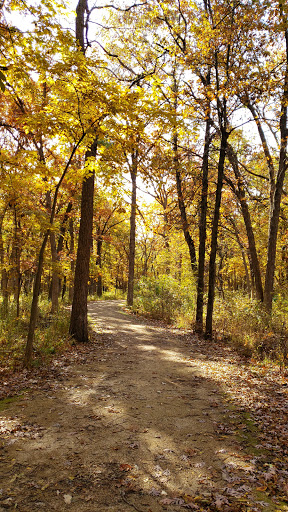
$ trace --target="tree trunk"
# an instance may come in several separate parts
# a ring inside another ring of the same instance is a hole
[[[132,152],[132,166],[130,172],[132,184],[131,201],[130,226],[129,254],[128,286],[127,295],[127,306],[133,306],[134,290],[134,284],[135,262],[136,221],[136,211],[137,191],[136,182],[138,166],[138,151],[137,149]]]
[[[27,367],[29,366],[32,358],[32,354],[34,335],[36,325],[38,308],[38,300],[40,291],[42,270],[43,269],[44,257],[45,250],[49,236],[50,230],[47,230],[43,240],[38,259],[38,264],[34,283],[33,292],[33,296],[31,308],[28,335],[26,343],[25,355],[24,360],[24,366]]]
[[[97,264],[99,268],[97,280],[97,295],[98,297],[102,297],[103,286],[102,279],[102,249],[103,241],[101,237],[101,234],[99,234],[97,240]]]
[[[3,315],[7,315],[8,311],[8,300],[9,296],[8,291],[8,274],[5,265],[5,261],[4,246],[2,228],[7,206],[6,206],[1,214],[0,221],[0,252],[1,274],[1,290],[3,299],[2,306]]]
[[[88,331],[87,308],[88,285],[89,277],[90,254],[92,242],[93,216],[94,182],[94,172],[83,181],[82,187],[81,210],[81,215],[76,262],[74,282],[74,290],[72,307],[69,332],[78,342],[86,342],[89,340]],[[86,152],[86,158],[96,157],[97,145],[97,140],[95,140],[90,150]]]
[[[174,133],[173,138],[173,158],[177,189],[178,203],[179,208],[181,217],[182,225],[182,229],[184,234],[185,240],[188,246],[192,271],[195,275],[197,271],[196,253],[194,242],[190,234],[186,211],[186,207],[184,199],[182,185],[181,172],[179,163],[178,148],[178,137],[177,133]]]
[[[283,90],[282,99],[282,104],[280,120],[280,130],[281,140],[279,160],[278,170],[277,174],[272,212],[270,220],[269,230],[268,245],[266,271],[265,280],[264,299],[265,309],[270,315],[272,311],[272,302],[274,283],[276,256],[278,230],[282,192],[285,175],[287,167],[287,143],[288,137],[287,120],[288,98],[288,28],[285,32],[286,48],[286,65]]]
[[[211,247],[209,265],[209,280],[208,295],[207,310],[206,323],[205,338],[212,338],[212,330],[213,314],[215,291],[216,263],[217,244],[218,234],[218,228],[220,215],[220,211],[222,191],[224,172],[224,168],[228,137],[229,135],[225,129],[221,127],[221,140],[220,155],[218,165],[218,175],[216,193],[211,240]]]
[[[230,144],[227,144],[227,155],[232,166],[237,184],[237,188],[228,180],[227,180],[237,197],[240,205],[243,218],[245,225],[248,242],[250,257],[250,261],[252,266],[257,300],[263,302],[263,291],[261,273],[260,267],[252,224],[249,209],[245,195],[245,189],[243,179],[239,169],[238,160],[237,156]]]
[[[87,306],[88,289],[90,258],[90,254],[92,242],[93,218],[94,180],[94,172],[84,179],[82,186],[81,207],[81,216],[78,243],[75,271],[73,299],[69,331],[71,335],[79,342],[86,342],[89,340],[88,331]],[[85,54],[84,40],[85,14],[88,10],[87,0],[79,0],[76,10],[76,41],[79,45],[82,53]],[[97,135],[94,141],[89,150],[85,153],[85,163],[89,157],[96,157],[97,149]]]
[[[199,234],[198,264],[197,294],[196,319],[195,328],[196,332],[201,333],[203,332],[203,317],[204,295],[205,258],[206,244],[207,208],[208,186],[209,156],[209,150],[211,142],[210,130],[211,126],[210,113],[210,107],[205,117],[207,117],[206,124],[204,149],[202,165],[202,181],[201,202],[200,211]]]
[[[72,304],[73,298],[74,288],[73,283],[73,279],[75,270],[74,249],[74,223],[73,218],[69,218],[69,224],[70,244],[69,254],[70,256],[70,266],[72,278],[69,285],[69,300]]]
[[[16,303],[16,317],[19,318],[20,314],[20,302],[21,280],[21,251],[19,235],[20,227],[19,219],[17,217],[17,212],[16,205],[14,205],[14,226],[15,234],[14,232],[15,239],[14,237],[15,249],[15,269],[14,296]]]
[[[246,259],[245,249],[241,241],[239,230],[235,221],[231,216],[229,220],[233,227],[237,243],[238,243],[241,252],[245,273],[246,285],[248,292],[249,295],[251,295],[251,284],[249,274],[248,267]]]
[[[59,305],[59,286],[58,263],[59,260],[56,246],[55,233],[51,231],[50,236],[50,242],[52,261],[52,270],[51,293],[51,313],[53,314],[57,313]]]

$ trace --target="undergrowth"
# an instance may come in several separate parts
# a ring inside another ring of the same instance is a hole
[[[231,345],[243,356],[262,360],[267,359],[276,361],[282,369],[288,365],[288,300],[282,295],[275,295],[272,316],[268,315],[260,303],[250,298],[242,292],[225,292],[225,299],[219,296],[215,298],[214,313],[214,338]],[[181,283],[169,276],[161,276],[157,278],[150,278],[142,279],[136,286],[133,310],[141,314],[157,319],[161,319],[182,328],[193,328],[195,316],[195,289],[191,282],[186,281]]]
[[[115,300],[126,299],[126,297],[127,293],[120,289],[114,288],[111,289],[103,292],[101,297],[97,296],[97,294],[91,294],[87,297],[89,301],[102,300]]]
[[[48,300],[40,298],[39,303],[39,311],[34,343],[34,350],[33,365],[38,366],[47,362],[55,353],[59,353],[66,349],[70,342],[68,334],[70,314],[68,309],[64,305],[60,303],[58,313],[54,315],[50,314],[51,304]],[[19,319],[16,316],[15,306],[12,301],[4,312],[0,305],[0,367],[3,369],[16,369],[22,366],[28,330],[30,311],[30,302],[29,298],[25,297],[21,299],[21,307]]]
[[[135,297],[133,309],[135,311],[155,319],[162,319],[168,323],[174,323],[180,327],[186,327],[190,323],[194,313],[195,307],[195,289],[191,281],[187,279],[180,283],[170,275],[163,275],[157,278],[144,278],[137,283],[135,291]]]
[[[288,328],[287,324],[288,304],[283,298],[275,296],[273,307],[273,313],[271,316],[266,313],[262,305],[257,301],[252,299],[240,292],[226,292],[225,299],[217,297],[215,301],[214,316],[214,329],[216,333],[216,338],[221,339],[233,345],[242,355],[259,359],[269,359],[277,362],[282,368],[288,364]]]

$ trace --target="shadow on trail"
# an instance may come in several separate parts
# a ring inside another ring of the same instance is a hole
[[[203,347],[196,337],[182,335],[175,330],[150,324],[145,320],[121,311],[117,301],[94,302],[89,305],[89,317],[96,339],[87,352],[85,364],[76,364],[72,369],[73,375],[54,391],[36,393],[32,399],[24,399],[6,411],[8,416],[13,412],[24,428],[12,430],[4,447],[3,488],[0,503],[10,499],[10,504],[23,512],[66,510],[73,512],[128,512],[132,509],[142,512],[179,511],[188,508],[195,510],[246,510],[249,502],[253,502],[253,511],[273,510],[271,500],[259,488],[258,471],[262,458],[243,446],[235,425],[242,421],[236,410],[222,398],[226,390],[212,374],[219,372],[226,355],[219,355],[214,345],[214,354],[203,353]],[[242,440],[257,444],[252,426],[243,425]],[[228,508],[234,500],[238,507]],[[231,355],[227,355],[227,372]],[[269,391],[263,388],[264,395]]]

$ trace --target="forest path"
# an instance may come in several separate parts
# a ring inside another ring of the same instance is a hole
[[[89,313],[91,325],[95,333],[95,342],[77,349],[63,369],[61,378],[25,394],[2,411],[2,427],[3,437],[0,482],[0,511],[16,509],[21,512],[45,511],[96,512],[150,512],[192,510],[247,510],[247,502],[255,504],[250,510],[274,510],[274,506],[258,498],[255,503],[255,488],[260,486],[256,476],[257,457],[240,444],[240,438],[231,422],[241,424],[242,420],[234,404],[233,409],[224,397],[225,385],[216,375],[229,368],[233,362],[214,345],[209,346],[192,335],[136,317],[123,310],[120,301],[90,302]]]

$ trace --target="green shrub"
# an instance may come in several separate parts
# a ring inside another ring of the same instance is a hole
[[[0,367],[3,369],[13,369],[21,367],[23,363],[24,354],[29,323],[31,298],[21,297],[20,317],[16,318],[16,310],[15,305],[12,300],[4,311],[0,308]],[[51,303],[46,299],[40,297],[39,312],[35,334],[34,347],[34,353],[39,363],[44,362],[51,357],[52,354],[62,352],[70,342],[70,338],[68,334],[70,313],[69,310],[60,303],[59,313],[55,315],[50,315]]]
[[[189,318],[190,325],[193,317],[194,303],[194,287],[188,280],[183,283],[180,283],[170,275],[163,275],[157,278],[144,278],[139,281],[135,290],[135,299],[133,309],[143,314],[147,314],[153,318],[158,319],[162,319],[169,323],[174,322],[183,323],[183,318]]]
[[[282,367],[288,363],[287,357],[288,351],[288,332],[286,327],[287,313],[287,303],[279,298],[275,297],[272,316],[268,315],[265,311],[262,304],[255,300],[240,292],[226,292],[225,299],[219,297],[215,299],[214,318],[214,328],[218,337],[231,342],[245,356],[263,359],[267,358],[277,360]]]

